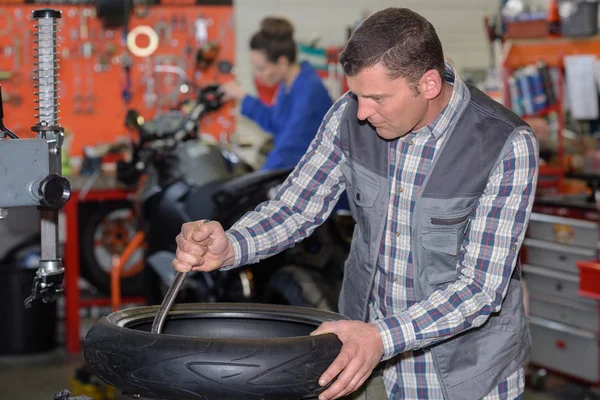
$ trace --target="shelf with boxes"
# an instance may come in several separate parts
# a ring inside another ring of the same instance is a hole
[[[575,55],[600,54],[600,36],[573,38],[515,39],[506,41],[504,47],[502,77],[504,88],[504,104],[523,117],[533,128],[538,136],[542,156],[545,162],[540,164],[540,177],[538,183],[539,192],[547,194],[560,192],[564,176],[565,155],[563,131],[565,124],[565,106],[564,102],[565,80],[564,64],[565,57]]]
[[[550,68],[543,62],[524,66],[514,70],[508,78],[508,82],[510,94],[509,103],[513,111],[524,118],[544,117],[556,112],[561,112],[561,104],[558,99],[558,95],[560,92],[561,78],[559,69],[556,67]]]

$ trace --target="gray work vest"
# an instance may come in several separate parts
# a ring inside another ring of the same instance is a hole
[[[416,201],[411,227],[414,290],[418,301],[426,299],[436,290],[444,287],[458,278],[457,268],[458,252],[465,237],[468,222],[493,170],[501,161],[503,150],[512,134],[518,136],[521,129],[529,129],[525,122],[474,87],[469,86],[468,97],[463,103],[453,125],[448,127],[444,144],[437,152]],[[341,167],[345,179],[352,214],[357,222],[347,263],[340,299],[340,312],[353,319],[366,321],[369,296],[373,288],[374,277],[384,230],[386,226],[390,194],[388,154],[389,142],[379,137],[373,127],[357,119],[358,104],[355,98],[350,98],[340,127],[342,148],[347,161]],[[530,337],[523,307],[519,265],[517,265],[500,311],[492,314],[482,326],[471,329],[430,347],[445,398],[449,400],[479,400],[492,391],[497,385],[523,365],[530,346]]]

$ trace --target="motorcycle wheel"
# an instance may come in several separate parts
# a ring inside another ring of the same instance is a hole
[[[110,273],[112,269],[112,261],[113,255],[120,255],[133,238],[137,231],[137,221],[131,204],[127,202],[107,202],[101,204],[82,220],[80,229],[81,257],[81,276],[103,293],[110,293]],[[143,276],[142,272],[144,268],[143,249],[139,249],[133,255],[122,271],[121,288],[122,295],[127,296],[143,295]]]
[[[331,287],[324,278],[318,271],[293,265],[287,265],[275,271],[269,279],[267,301],[269,303],[315,308],[326,311],[337,311],[337,298],[339,293]]]
[[[139,307],[116,312],[102,319],[89,330],[84,343],[84,355],[87,363],[98,376],[124,393],[152,398],[185,400],[200,399],[315,399],[323,389],[317,380],[339,353],[342,344],[334,334],[309,336],[322,322],[347,319],[338,314],[307,308],[259,304],[214,303],[210,304],[177,304],[169,314],[162,334],[151,333],[150,329],[158,307]]]

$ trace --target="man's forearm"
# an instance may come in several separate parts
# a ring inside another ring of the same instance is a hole
[[[340,144],[339,127],[349,96],[344,96],[332,107],[320,125],[318,133],[304,156],[276,194],[272,200],[262,203],[253,211],[248,213],[227,232],[228,238],[232,244],[234,256],[230,268],[249,263],[253,263],[282,251],[308,236],[328,217],[345,186],[340,166],[345,160]]]

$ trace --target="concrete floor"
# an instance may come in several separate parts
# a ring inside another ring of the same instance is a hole
[[[64,389],[71,389],[70,380],[76,369],[83,364],[83,358],[79,356],[68,356],[61,349],[41,355],[22,357],[0,357],[0,400],[52,400],[54,394]],[[585,400],[584,394],[585,388],[558,377],[550,376],[544,392],[535,392],[529,389],[525,394],[525,400]],[[125,399],[120,394],[117,399]]]
[[[68,357],[61,349],[53,352],[35,356],[17,357],[0,357],[0,399],[11,399],[52,400],[54,394],[70,387],[69,380],[79,364],[83,361],[83,357]]]

